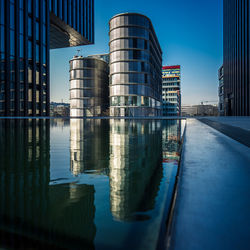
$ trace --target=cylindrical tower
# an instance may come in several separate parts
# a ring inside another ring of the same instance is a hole
[[[143,15],[134,13],[125,13],[114,16],[109,22],[110,30],[109,34],[110,38],[110,116],[154,116],[161,115],[161,103],[162,77],[161,73],[162,59],[162,52],[151,22],[150,19]]]
[[[70,117],[102,116],[107,109],[109,105],[109,101],[108,97],[109,95],[108,82],[108,73],[109,71],[108,64],[104,61],[100,59],[88,57],[85,58],[81,56],[76,56],[70,60]]]

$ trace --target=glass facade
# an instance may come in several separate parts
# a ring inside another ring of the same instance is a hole
[[[164,66],[162,70],[162,76],[163,80],[162,91],[163,111],[163,116],[180,116],[181,114],[181,83],[180,66],[178,65],[176,66]]]
[[[224,112],[226,116],[250,116],[250,55],[249,51],[250,47],[250,38],[249,5],[249,0],[224,0],[223,3],[223,54],[224,80],[224,105],[225,103]]]
[[[93,43],[93,0],[85,1],[67,1],[25,0],[6,0],[0,2],[0,71],[1,75],[0,82],[0,116],[49,116],[49,104],[50,100],[49,79],[49,49],[53,48],[71,46],[83,44]],[[69,22],[66,16],[71,16],[73,12],[69,6],[75,6],[75,14],[77,17],[73,23]],[[61,39],[58,40],[52,39],[55,34]],[[82,8],[78,8],[80,5],[85,8],[85,13]],[[73,38],[74,42],[70,42]]]
[[[109,42],[110,50],[110,116],[157,116],[161,115],[161,106],[162,102],[161,97],[162,81],[161,76],[162,52],[151,22],[146,16],[134,13],[125,13],[114,16],[109,22],[110,28],[110,44]]]
[[[109,104],[108,95],[109,97],[108,90],[108,73],[109,72],[108,65],[105,61],[100,59],[88,57],[85,58],[76,56],[70,61],[70,116],[74,117],[97,116],[104,115],[104,113],[107,109]]]

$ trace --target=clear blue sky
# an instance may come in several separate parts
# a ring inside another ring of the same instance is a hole
[[[207,1],[189,0],[180,0],[176,1],[162,0],[123,0],[95,0],[95,44],[91,45],[61,49],[51,50],[50,58],[51,62],[51,101],[61,101],[62,98],[64,102],[69,102],[69,60],[77,53],[77,49],[81,49],[81,54],[85,56],[93,54],[105,53],[109,52],[108,44],[109,40],[108,31],[108,23],[110,18],[116,14],[124,12],[136,12],[144,14],[150,18],[152,22],[159,40],[163,53],[163,65],[173,65],[180,64],[182,71],[182,104],[199,104],[202,100],[206,101],[217,100],[218,81],[217,76],[218,69],[222,63],[222,37],[223,33],[222,21],[223,17],[222,8],[222,0],[211,0]]]

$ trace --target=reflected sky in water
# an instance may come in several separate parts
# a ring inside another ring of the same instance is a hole
[[[184,126],[184,121],[171,120],[167,121],[153,120],[120,120],[78,119],[64,120],[60,119],[42,120],[8,120],[0,119],[0,177],[1,199],[0,212],[1,218],[0,227],[12,240],[3,240],[0,246],[16,247],[17,242],[25,247],[35,244],[56,247],[77,248],[84,245],[88,249],[107,249],[114,248],[151,249],[157,247],[159,235],[164,234],[164,225],[171,199],[178,166],[180,142]]]

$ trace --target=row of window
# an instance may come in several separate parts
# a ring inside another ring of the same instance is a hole
[[[161,107],[160,102],[159,102],[152,98],[143,96],[118,96],[114,97],[111,97],[110,101],[110,105],[113,106],[135,106],[139,107],[143,106],[150,107]]]
[[[70,108],[73,109],[71,108],[76,108],[80,109],[85,107],[88,106],[95,106],[95,100],[96,102],[95,98],[92,98],[88,99],[72,99],[70,102]]]
[[[132,71],[141,72],[145,72],[150,73],[150,65],[147,63],[145,62],[132,61],[128,62],[117,62],[110,65],[110,74],[112,74],[118,72],[127,72]]]
[[[15,30],[15,23],[16,19],[15,8],[15,4],[10,2],[9,9],[9,14],[8,16],[5,7],[5,1],[1,1],[0,9],[1,13],[0,24],[3,25],[5,24],[5,17],[9,16],[10,17],[9,21],[9,27],[11,30]],[[24,32],[24,16],[23,1],[19,1],[20,5],[19,12],[19,18],[17,23],[19,27],[19,33],[23,34]],[[29,12],[28,21],[28,35],[31,36],[32,34],[32,19],[31,17],[32,9],[31,9],[33,1],[29,0],[28,7],[28,14]],[[39,4],[39,0],[36,0],[36,30],[41,30],[37,27],[39,27],[39,23],[41,19],[39,19],[39,9],[40,5]],[[43,16],[42,21],[43,25],[45,28],[46,20],[46,11],[45,7],[46,1],[40,1],[42,2],[43,10]],[[44,28],[43,29],[43,33],[45,33],[46,29]],[[36,35],[39,36],[39,34]],[[36,39],[39,40],[39,39],[40,38]]]
[[[165,82],[163,81],[162,85],[165,86],[180,86],[180,82]]]
[[[103,61],[96,60],[90,59],[81,59],[77,60],[71,60],[70,63],[70,69],[84,68],[85,67],[90,68],[94,68],[95,70],[99,70],[108,71],[108,64],[107,64]]]
[[[138,73],[127,73],[123,74],[114,74],[110,76],[110,84],[116,84],[133,83],[137,83],[148,84],[149,82],[149,76],[148,74]]]
[[[177,102],[177,98],[167,98],[162,101],[165,102],[172,101]]]
[[[110,23],[110,30],[111,30],[116,27],[120,26],[131,25],[137,25],[142,26],[148,28],[150,27],[149,22],[149,21],[146,17],[138,15],[122,15],[117,17],[116,17],[111,20]]]
[[[135,48],[147,50],[148,48],[148,41],[143,39],[133,38],[123,38],[121,39],[113,40],[110,44],[110,51],[113,52],[111,51],[122,49]]]
[[[166,92],[168,93],[164,92],[163,91],[163,96],[167,96],[165,97],[170,96],[177,96],[177,93],[170,93]]]
[[[176,112],[179,111],[175,108],[164,108],[164,111],[171,112]]]
[[[72,80],[70,82],[70,87],[71,89],[76,88],[99,88],[97,87],[104,89],[104,88],[108,88],[108,78],[105,82],[103,79],[99,79],[95,78],[96,79],[86,79],[78,80],[80,79]]]
[[[70,92],[70,98],[72,99],[77,98],[92,97],[97,99],[102,97],[104,94],[104,93],[103,89],[99,89],[96,88],[92,89],[80,89],[82,90],[76,89],[71,89]]]
[[[120,95],[135,95],[150,96],[154,96],[154,92],[153,92],[151,87],[150,86],[140,85],[115,85],[110,87],[110,94],[111,96]]]
[[[163,93],[167,92],[166,93],[169,91],[180,91],[180,90],[179,86],[178,88],[163,88]]]
[[[107,72],[103,71],[101,71],[94,69],[77,69],[75,70],[71,70],[70,73],[70,78],[71,80],[76,79],[87,77],[91,78],[95,78],[106,79],[108,75]]]
[[[40,76],[41,73],[42,80],[40,81],[45,82],[46,82],[46,68],[42,67],[42,72],[40,73],[39,70],[39,69],[38,66],[35,72],[35,75],[36,83],[39,84],[39,80]],[[15,79],[16,75],[15,68],[13,68],[10,72],[10,80],[11,82],[15,82],[16,78]],[[32,83],[32,66],[31,68],[29,64],[28,69],[28,83]],[[19,80],[20,82],[24,82],[24,76],[25,72],[22,70],[20,70],[19,73]],[[5,80],[5,72],[3,71],[1,71],[0,76],[0,80],[3,81]]]
[[[111,52],[110,57],[110,61],[111,63],[116,61],[129,60],[142,60],[149,61],[149,53],[147,51],[139,50],[123,50],[121,51],[117,51]]]
[[[21,33],[18,37],[15,37],[15,34],[13,30],[8,30],[9,33],[10,31],[10,45],[9,43],[10,51],[10,56],[14,56],[16,55],[15,50],[15,42],[16,40],[19,44],[19,54],[18,56],[22,58],[24,57],[24,37]],[[46,47],[45,45],[41,46],[37,43],[35,44],[36,52],[36,58],[35,56],[36,62],[40,62],[40,49],[42,49],[43,60],[42,61],[43,64],[46,64],[46,60],[47,60],[46,56],[47,56],[46,52]],[[0,36],[1,34],[0,43],[0,51],[1,53],[5,53],[5,46],[6,48],[5,39],[5,30],[3,26],[1,24],[0,27]],[[28,40],[28,58],[32,59],[34,58],[32,54],[32,41],[30,40]]]
[[[133,37],[131,36],[137,37],[141,37],[146,39],[149,40],[149,31],[147,29],[138,27],[123,27],[119,28],[116,29],[112,30],[111,29],[110,36],[110,41],[123,37]]]

